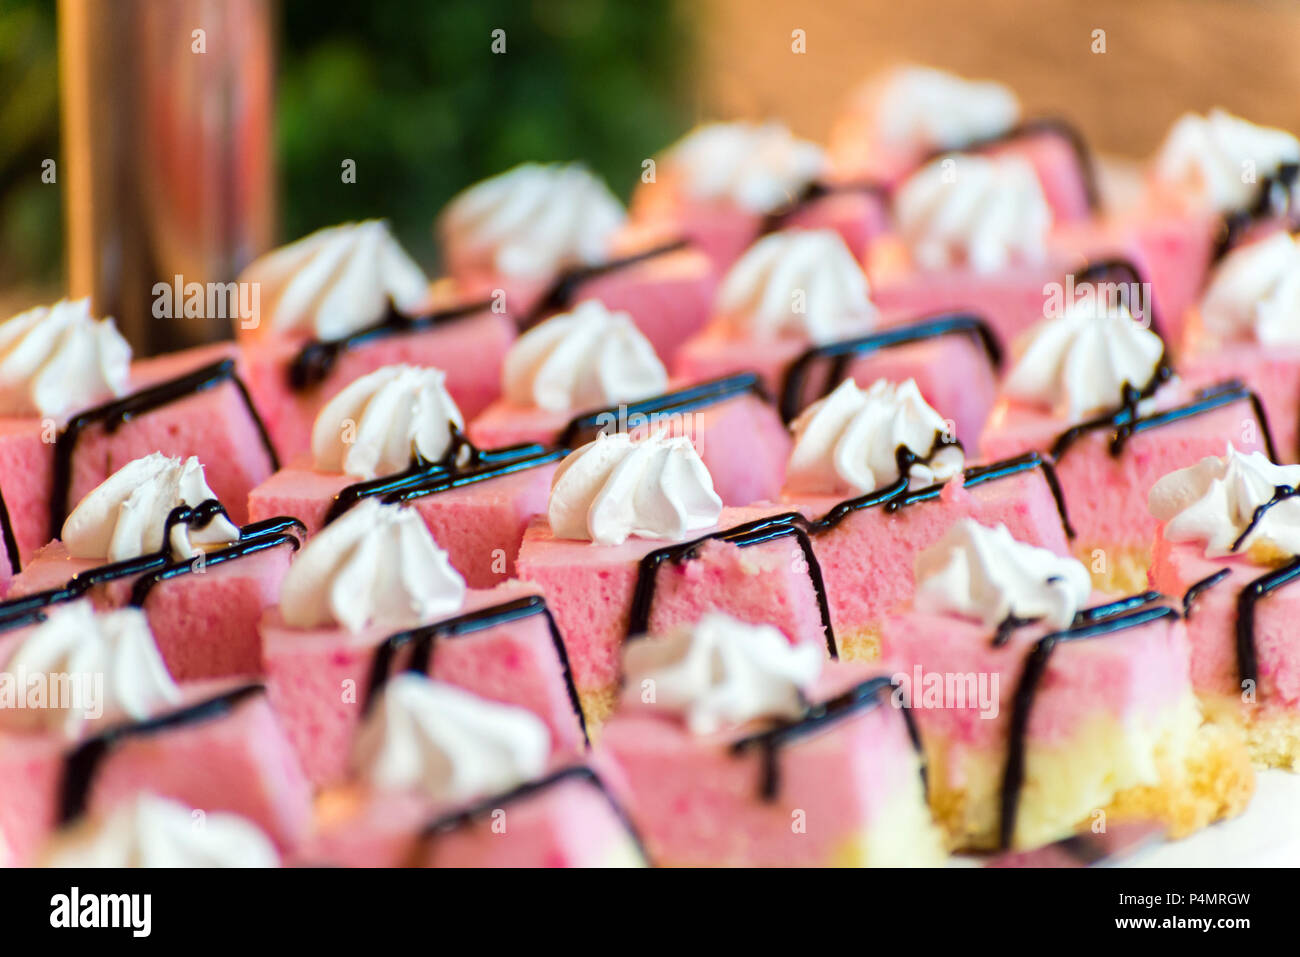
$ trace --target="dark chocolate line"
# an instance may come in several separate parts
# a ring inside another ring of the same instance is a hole
[[[1240,680],[1243,684],[1249,682],[1258,685],[1258,659],[1255,635],[1255,612],[1259,600],[1281,587],[1300,578],[1300,555],[1286,564],[1252,581],[1243,588],[1237,599],[1236,648]]]
[[[582,285],[591,280],[621,269],[686,248],[689,244],[686,239],[677,239],[635,253],[611,259],[594,265],[573,267],[562,272],[522,320],[521,327],[527,329],[534,325],[551,313],[564,309],[572,303]]]
[[[1085,435],[1094,431],[1113,429],[1108,448],[1113,458],[1121,455],[1129,439],[1135,435],[1217,409],[1237,401],[1248,400],[1260,425],[1269,459],[1276,461],[1275,448],[1267,417],[1257,394],[1235,380],[1201,390],[1192,402],[1143,417],[1137,417],[1137,398],[1131,388],[1124,403],[1113,412],[1072,426],[1059,434],[1052,444],[1049,454],[1056,463]]]
[[[427,842],[454,831],[509,805],[533,796],[564,782],[574,780],[587,782],[602,795],[636,847],[643,860],[650,865],[651,860],[638,830],[622,805],[609,790],[599,775],[586,765],[573,765],[503,793],[479,801],[465,808],[437,817],[423,829],[420,840]]]
[[[1253,512],[1250,520],[1240,535],[1234,540],[1229,550],[1234,553],[1238,551],[1252,532],[1254,532],[1270,509],[1300,494],[1300,490],[1286,485],[1274,486],[1274,493],[1268,501],[1256,507]]]
[[[1141,286],[1148,285],[1137,266],[1129,259],[1117,257],[1110,257],[1093,261],[1073,273],[1074,285],[1083,284],[1097,285],[1114,280],[1110,278],[1116,275],[1124,277],[1120,284]],[[1160,338],[1162,342],[1166,341],[1162,329],[1162,324],[1156,312],[1153,295],[1152,301],[1147,304],[1151,313],[1145,317],[1148,328]]]
[[[758,749],[762,757],[762,773],[760,779],[760,796],[767,801],[774,801],[780,791],[779,768],[779,749],[793,741],[822,730],[852,715],[874,709],[882,703],[882,698],[891,695],[894,687],[889,678],[880,676],[861,683],[833,698],[811,705],[802,717],[793,721],[780,721],[769,729],[743,737],[732,743],[730,750],[733,755],[741,755],[750,750]],[[918,740],[911,725],[912,717],[908,708],[904,707],[900,709],[909,725],[909,735],[916,747]]]
[[[73,822],[85,811],[96,772],[103,761],[121,742],[132,738],[152,735],[225,716],[245,700],[266,690],[262,684],[250,684],[183,708],[142,721],[117,726],[79,743],[66,757],[60,791],[58,821],[61,826]]]
[[[634,402],[581,413],[569,421],[558,437],[557,444],[564,447],[573,448],[592,440],[598,433],[611,431],[609,427],[638,415],[648,420],[650,416],[674,414],[710,406],[743,394],[751,394],[765,401],[769,401],[758,376],[753,373],[740,373]]]
[[[668,545],[647,553],[639,562],[627,633],[629,639],[641,636],[648,630],[658,571],[667,562],[679,563],[693,559],[701,546],[710,541],[729,543],[741,548],[764,543],[788,536],[795,538],[808,567],[808,576],[816,597],[828,653],[831,658],[838,658],[838,649],[831,621],[828,598],[820,566],[807,531],[802,527],[803,519],[798,513],[791,512],[756,520],[726,529],[720,530],[690,541]]]
[[[1002,780],[999,840],[1001,850],[1010,850],[1013,843],[1021,789],[1024,782],[1028,725],[1037,690],[1054,650],[1059,644],[1108,636],[1161,619],[1178,618],[1177,612],[1170,607],[1161,605],[1102,619],[1048,634],[1037,640],[1028,655],[1015,693],[1008,739],[1008,753]]]
[[[11,575],[15,576],[19,574],[21,570],[20,554],[9,512],[2,493],[0,491],[0,533],[2,533],[4,546],[9,563]]]
[[[243,382],[236,373],[236,359],[228,357],[183,375],[146,388],[126,396],[83,411],[72,417],[57,436],[54,451],[49,534],[50,540],[59,538],[68,510],[73,458],[80,435],[90,426],[97,423],[110,435],[126,422],[175,401],[207,390],[228,381],[236,387],[252,420],[267,453],[272,472],[280,468],[279,460],[264,423],[256,409]]]
[[[972,336],[984,350],[995,373],[1002,366],[1002,349],[988,322],[971,313],[956,312],[942,314],[852,339],[843,340],[809,348],[794,360],[786,369],[781,388],[779,408],[783,421],[791,422],[801,410],[800,405],[811,367],[817,362],[828,359],[834,363],[822,396],[828,395],[848,374],[852,360],[881,350],[914,343],[947,335]]]
[[[1224,568],[1192,584],[1186,591],[1182,600],[1184,618],[1189,620],[1192,614],[1195,602],[1201,594],[1218,584],[1229,576],[1231,569]]]
[[[1095,170],[1090,147],[1080,130],[1063,117],[1046,116],[1026,120],[999,134],[969,142],[964,146],[934,151],[925,162],[956,152],[979,152],[1020,139],[1025,139],[1045,133],[1057,136],[1065,141],[1073,153],[1089,209],[1095,211],[1099,209],[1100,202]]]
[[[812,204],[829,196],[848,193],[863,193],[876,198],[886,210],[889,205],[889,190],[887,186],[875,181],[827,182],[814,180],[808,183],[801,192],[765,215],[757,232],[760,237],[783,229],[788,220]]]
[[[375,648],[363,706],[363,714],[369,713],[390,678],[394,661],[398,652],[408,645],[412,646],[412,656],[404,670],[429,675],[434,643],[440,638],[458,638],[537,615],[543,616],[560,666],[567,693],[586,744],[590,743],[586,722],[572,673],[566,647],[552,613],[541,595],[528,595],[506,602],[441,620],[391,635]]]
[[[1300,178],[1300,163],[1282,163],[1275,174],[1263,178],[1259,183],[1255,198],[1244,207],[1225,214],[1221,221],[1210,261],[1212,265],[1219,262],[1230,251],[1240,244],[1242,238],[1258,225],[1276,218],[1291,229],[1297,224],[1297,182]]]
[[[187,560],[170,562],[163,567],[145,574],[135,581],[129,601],[130,606],[144,607],[154,586],[189,573],[196,572],[199,567],[209,567],[256,554],[283,545],[290,545],[293,552],[301,547],[300,533],[283,532],[278,534],[266,534],[250,537],[245,537],[225,548],[204,554],[201,559],[197,557]]]
[[[296,391],[303,391],[324,381],[333,370],[343,352],[375,339],[412,334],[436,328],[492,308],[494,302],[490,299],[467,303],[417,316],[407,316],[397,311],[390,301],[384,315],[374,323],[340,338],[332,340],[312,340],[303,345],[288,366],[287,374],[290,387]]]
[[[1104,621],[1159,601],[1164,601],[1166,596],[1152,590],[1079,610],[1075,615],[1068,628],[1076,628]],[[1041,619],[1021,618],[1013,615],[1006,618],[998,625],[992,640],[993,646],[999,647],[1005,644],[1018,629],[1040,623]]]

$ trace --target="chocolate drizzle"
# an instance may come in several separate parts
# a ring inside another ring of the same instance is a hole
[[[810,181],[802,191],[787,202],[769,212],[762,220],[759,230],[760,237],[783,229],[790,219],[807,207],[828,196],[850,193],[861,193],[876,199],[883,208],[888,208],[889,192],[887,185],[874,181],[834,182]]]
[[[1113,429],[1108,448],[1113,458],[1121,455],[1129,439],[1137,434],[1184,420],[1193,416],[1209,412],[1238,401],[1248,400],[1260,425],[1268,457],[1276,462],[1276,454],[1268,419],[1258,395],[1236,380],[1201,389],[1190,403],[1139,417],[1137,407],[1141,394],[1128,387],[1124,403],[1112,412],[1072,426],[1060,434],[1051,445],[1050,456],[1058,463],[1064,454],[1085,435],[1093,431]],[[1150,383],[1148,387],[1153,394],[1156,389]]]
[[[511,474],[559,460],[567,454],[568,450],[547,448],[537,443],[525,443],[482,451],[472,444],[453,422],[451,429],[452,440],[446,453],[433,462],[415,456],[412,465],[404,471],[347,486],[335,495],[323,521],[327,526],[365,498],[377,497],[382,504],[397,504]]]
[[[1246,540],[1257,527],[1270,509],[1300,494],[1297,489],[1287,485],[1274,486],[1274,493],[1268,501],[1255,508],[1250,520],[1242,532],[1234,541],[1230,547],[1231,552],[1237,553]]]
[[[1183,608],[1183,615],[1185,619],[1190,619],[1196,601],[1202,593],[1208,590],[1227,578],[1231,570],[1227,568],[1223,568],[1191,585],[1185,593],[1182,600]]]
[[[344,352],[373,340],[427,331],[492,308],[493,300],[466,303],[416,316],[407,316],[397,311],[390,301],[384,316],[374,323],[340,338],[331,340],[311,340],[304,345],[290,362],[287,372],[289,384],[296,391],[303,391],[319,384],[327,378]]]
[[[629,620],[627,638],[641,636],[648,630],[658,571],[667,561],[679,564],[696,557],[701,546],[710,541],[721,541],[742,548],[764,543],[785,537],[793,537],[803,554],[810,582],[815,592],[828,653],[833,659],[839,656],[832,626],[828,599],[820,567],[807,532],[801,525],[802,515],[791,512],[749,522],[727,529],[717,531],[691,541],[669,545],[650,552],[640,560]]]
[[[1152,590],[1146,592],[1121,598],[1104,604],[1081,609],[1075,615],[1068,627],[1076,628],[1106,620],[1164,599],[1161,593]],[[1040,619],[1023,618],[1012,615],[1003,620],[998,626],[991,642],[994,647],[1004,646],[1015,630],[1038,623]]]
[[[0,531],[3,535],[4,546],[10,567],[11,575],[17,575],[21,570],[20,554],[8,509],[2,493],[0,493]]]
[[[1115,257],[1110,257],[1092,261],[1072,274],[1073,284],[1098,285],[1108,283],[1136,286],[1148,285],[1137,267],[1131,260]],[[1127,307],[1130,315],[1137,319],[1145,319],[1147,327],[1164,342],[1166,338],[1162,332],[1162,325],[1156,313],[1154,301],[1147,304],[1149,315],[1139,316],[1135,315],[1129,303],[1107,300],[1106,305],[1112,309],[1121,304]],[[1120,277],[1117,283],[1116,277]]]
[[[638,401],[583,413],[570,420],[557,439],[559,446],[574,448],[594,439],[597,434],[610,431],[612,426],[622,424],[634,429],[653,423],[653,416],[667,416],[710,406],[743,394],[751,394],[766,402],[768,398],[757,375],[753,373],[740,373]],[[633,416],[643,418],[645,422],[632,422]]]
[[[684,239],[677,239],[635,253],[607,260],[598,264],[572,267],[561,272],[542,296],[522,320],[521,328],[528,329],[550,314],[565,308],[576,298],[579,288],[588,281],[651,259],[687,248],[688,242]]]
[[[215,500],[207,500],[196,507],[180,506],[170,512],[165,523],[162,550],[91,568],[77,574],[62,586],[0,602],[0,629],[44,620],[43,609],[83,597],[94,587],[134,576],[141,576],[134,584],[130,604],[141,607],[153,583],[191,571],[200,559],[173,562],[170,556],[170,534],[173,527],[183,523],[195,528],[203,528],[219,515],[225,516],[224,508]],[[217,564],[290,542],[296,550],[300,541],[295,535],[283,533],[294,527],[305,533],[302,523],[290,517],[279,517],[243,526],[240,541],[205,554],[202,560],[204,565]]]
[[[1259,600],[1281,587],[1300,578],[1300,555],[1284,565],[1253,580],[1242,589],[1237,599],[1236,642],[1239,675],[1242,683],[1258,684],[1258,660],[1255,636],[1255,610]]]
[[[1297,201],[1297,186],[1300,181],[1300,163],[1282,163],[1275,174],[1265,177],[1259,182],[1256,197],[1246,207],[1224,214],[1211,256],[1211,264],[1218,262],[1230,251],[1235,248],[1252,229],[1268,221],[1280,221],[1288,230],[1300,225],[1300,205]]]
[[[1089,209],[1096,212],[1100,205],[1095,169],[1090,149],[1081,131],[1067,120],[1059,117],[1038,117],[1020,123],[1005,132],[971,142],[960,147],[935,151],[926,161],[955,152],[979,152],[1016,141],[1046,134],[1058,137],[1066,142],[1074,156],[1076,165]]]
[[[1178,619],[1177,612],[1165,604],[1133,611],[1117,612],[1108,610],[1087,623],[1047,634],[1036,641],[1026,658],[1023,670],[1015,692],[1008,741],[1008,751],[1001,788],[1001,808],[999,838],[1001,850],[1010,849],[1013,844],[1021,790],[1024,783],[1028,726],[1037,691],[1056,646],[1071,642],[1109,636],[1159,620]]]
[[[236,387],[266,451],[272,472],[280,469],[279,461],[265,425],[252,402],[246,387],[236,373],[235,358],[228,357],[188,373],[146,388],[121,398],[83,411],[72,417],[57,437],[54,450],[49,538],[59,538],[68,511],[73,459],[79,437],[90,426],[97,423],[109,434],[139,416],[190,395],[198,394],[228,381]]]
[[[411,657],[403,670],[428,675],[435,643],[441,638],[451,639],[461,637],[538,615],[543,616],[560,666],[567,692],[585,742],[589,743],[588,733],[576,686],[572,677],[567,651],[551,611],[541,595],[528,595],[510,601],[454,616],[391,635],[375,648],[363,706],[363,714],[369,713],[389,679],[398,652],[410,645]]]
[[[810,706],[802,717],[793,721],[779,721],[771,728],[742,738],[732,743],[730,750],[733,755],[742,755],[751,750],[758,750],[761,755],[760,795],[766,801],[775,801],[780,789],[779,762],[780,748],[798,739],[818,732],[853,715],[875,709],[892,694],[894,686],[889,678],[880,676],[861,683],[833,698]],[[909,707],[903,706],[901,710],[914,749],[920,754],[920,737]],[[924,789],[925,771],[922,761],[922,781]]]
[[[490,815],[497,810],[537,795],[568,780],[584,782],[595,788],[607,802],[612,812],[625,829],[643,860],[649,865],[650,859],[639,833],[626,811],[608,789],[600,777],[589,766],[573,765],[503,793],[484,799],[459,810],[440,816],[426,826],[421,835],[421,844],[432,841]]]
[[[972,337],[982,347],[995,371],[1001,368],[1002,352],[996,337],[988,323],[971,313],[947,313],[853,339],[843,340],[809,348],[793,361],[784,373],[779,408],[783,421],[790,422],[799,413],[811,366],[822,360],[832,361],[821,395],[826,396],[847,377],[854,360],[883,349],[906,345],[946,335],[963,335]]]
[[[265,692],[264,685],[250,684],[209,699],[142,721],[121,725],[80,742],[66,757],[60,791],[58,821],[60,825],[66,825],[76,820],[86,809],[95,775],[102,763],[120,743],[134,738],[151,736],[171,730],[224,717],[247,699]]]

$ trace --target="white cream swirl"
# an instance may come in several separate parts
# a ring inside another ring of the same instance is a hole
[[[502,383],[505,397],[516,405],[557,412],[600,408],[664,393],[668,380],[666,370],[649,342],[626,312],[612,312],[597,300],[587,300],[568,313],[553,316],[522,335],[509,349],[503,364]]]
[[[129,388],[131,349],[110,318],[95,320],[90,311],[90,299],[62,300],[51,306],[37,306],[0,323],[0,414],[16,417],[46,416],[61,420],[78,411],[124,394]]]
[[[377,789],[388,791],[420,791],[435,801],[461,801],[505,791],[540,776],[546,768],[551,746],[550,734],[545,724],[529,710],[484,699],[460,688],[408,672],[389,680],[374,710],[357,734],[352,761],[361,778]]]
[[[753,213],[765,214],[796,198],[825,168],[825,159],[822,149],[812,142],[795,137],[788,128],[777,122],[762,123],[731,122],[706,124],[690,132],[669,150],[665,157],[665,170],[689,197],[703,201],[725,200]]]
[[[200,551],[240,540],[240,530],[223,514],[217,514],[205,525],[193,527],[184,522],[174,523],[167,542],[162,541],[169,513],[181,506],[195,507],[216,497],[206,481],[203,467],[194,455],[182,461],[156,452],[131,461],[86,495],[65,520],[60,538],[72,557],[116,562],[161,551],[166,543],[173,558],[184,561],[195,557]]]
[[[990,529],[967,517],[954,524],[940,541],[919,553],[915,561],[916,592],[913,606],[920,610],[976,620],[993,627],[1011,616],[1029,620],[1042,620],[1054,627],[1067,627],[1092,590],[1089,572],[1080,562],[1013,539],[1004,524]]]
[[[1163,537],[1170,542],[1194,542],[1203,544],[1206,556],[1212,558],[1234,554],[1232,546],[1241,538],[1239,551],[1266,565],[1281,557],[1300,554],[1300,497],[1285,498],[1268,508],[1247,535],[1256,510],[1270,501],[1279,487],[1300,488],[1300,465],[1275,465],[1260,451],[1242,455],[1230,443],[1223,458],[1209,456],[1192,466],[1169,473],[1155,483],[1148,494],[1148,509],[1164,525]]]
[[[871,142],[896,152],[919,157],[938,150],[961,148],[973,142],[1002,134],[1017,122],[1020,112],[1018,100],[1010,89],[996,82],[969,80],[945,71],[919,66],[905,66],[893,70],[865,85],[858,94],[851,109],[865,118]]]
[[[959,475],[965,461],[960,445],[944,445],[941,441],[949,432],[948,423],[926,402],[912,378],[898,385],[881,378],[864,391],[852,380],[843,381],[829,396],[808,406],[791,425],[795,444],[788,461],[785,490],[797,493],[862,495],[898,480],[898,449],[903,447],[925,460],[911,464],[909,479],[924,486]]]
[[[444,251],[453,272],[487,272],[509,277],[547,279],[568,267],[595,264],[608,258],[611,239],[625,222],[625,211],[606,185],[580,163],[550,164],[525,163],[474,185],[456,195],[441,214],[439,225]]]
[[[269,330],[276,334],[307,334],[324,341],[340,339],[384,317],[390,303],[397,311],[411,315],[428,303],[428,278],[398,243],[384,220],[368,220],[325,228],[258,258],[246,268],[239,280],[259,285],[257,324],[269,313]]]
[[[691,733],[705,735],[761,718],[796,718],[805,711],[805,693],[810,690],[822,670],[823,651],[810,645],[794,645],[772,625],[745,623],[712,611],[693,624],[681,626],[664,636],[643,638],[626,644],[624,654],[627,699],[682,715]]]
[[[1123,304],[1112,307],[1078,302],[1070,305],[1061,316],[1042,321],[1028,332],[1028,343],[1004,384],[1003,393],[1018,400],[1052,410],[1058,416],[1071,421],[1121,405],[1124,384],[1141,390],[1152,380],[1164,351],[1160,337],[1133,318]]]
[[[416,511],[367,498],[317,533],[299,552],[282,581],[279,610],[288,626],[305,629],[338,625],[355,634],[372,625],[397,629],[414,627],[459,610],[467,587]]]
[[[1206,332],[1220,341],[1249,339],[1264,345],[1300,344],[1300,243],[1286,231],[1280,231],[1266,238],[1237,248],[1228,253],[1214,272],[1199,307],[1201,321]]]
[[[869,333],[875,324],[876,311],[869,298],[867,278],[840,236],[832,230],[784,230],[760,239],[734,264],[721,283],[716,302],[717,319],[737,338],[763,340],[790,337],[822,344]]]
[[[180,693],[162,659],[143,612],[133,607],[96,613],[87,600],[50,608],[45,621],[31,629],[3,668],[24,690],[39,676],[67,675],[70,694],[66,700],[47,699],[43,708],[17,710],[0,716],[16,721],[36,720],[73,741],[80,737],[87,721],[101,718],[143,720],[180,700]]]
[[[1300,161],[1300,141],[1284,130],[1256,125],[1216,108],[1205,116],[1192,113],[1183,114],[1172,126],[1155,159],[1154,172],[1157,180],[1167,185],[1189,190],[1217,211],[1228,212],[1249,205],[1257,194],[1260,182],[1276,173],[1282,163]]]
[[[439,369],[394,364],[361,376],[335,395],[320,411],[312,428],[311,447],[317,471],[341,473],[368,480],[409,469],[416,454],[428,461],[436,461],[448,451],[453,439],[452,428],[463,429],[462,415],[445,387],[445,374]]]
[[[635,441],[625,433],[604,434],[568,455],[553,477],[548,513],[552,532],[557,538],[587,540],[602,545],[618,545],[630,537],[680,541],[693,531],[713,527],[721,514],[722,502],[714,490],[711,476],[688,438],[657,434]]]
[[[233,813],[196,811],[176,801],[146,793],[137,796],[111,810],[105,818],[89,821],[55,838],[41,855],[41,866],[59,868],[266,868],[279,866],[279,856],[270,840],[255,824]]]
[[[895,212],[901,233],[916,263],[925,270],[941,270],[963,265],[983,274],[1021,263],[1038,263],[1046,258],[1046,240],[1052,224],[1052,213],[1033,167],[1021,157],[1007,156],[994,158],[963,154],[937,158],[906,179],[895,197]]]

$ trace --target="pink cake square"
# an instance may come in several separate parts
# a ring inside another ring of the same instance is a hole
[[[719,866],[895,866],[936,863],[941,855],[931,829],[908,712],[889,705],[892,688],[887,677],[861,683],[811,709],[803,719],[779,721],[769,728],[749,728],[703,736],[693,735],[679,719],[650,708],[621,709],[604,725],[600,746],[623,773],[630,796],[628,807],[656,864]],[[801,819],[807,827],[792,826]]]
[[[1104,590],[1122,592],[1142,588],[1157,524],[1147,509],[1147,492],[1162,475],[1221,453],[1229,442],[1243,452],[1272,450],[1272,440],[1252,392],[1236,384],[1227,384],[1183,398],[1185,393],[1175,393],[1181,401],[1130,421],[1125,409],[1067,430],[1064,423],[1050,415],[1024,406],[999,403],[980,442],[984,456],[1001,458],[1029,448],[1046,449],[1054,463],[1076,533],[1075,552],[1093,572],[1095,583]]]
[[[1300,346],[1277,343],[1264,346],[1252,343],[1193,343],[1182,355],[1178,371],[1189,387],[1203,387],[1229,380],[1247,382],[1263,404],[1280,464],[1300,462]],[[1195,327],[1196,320],[1193,316],[1188,322],[1189,327]]]
[[[220,499],[229,503],[230,518],[237,523],[245,522],[247,492],[279,466],[243,385],[244,372],[229,345],[217,345],[135,362],[132,367],[132,394],[75,415],[62,430],[38,419],[0,419],[0,478],[22,559],[30,558],[39,547],[58,537],[67,510],[128,461],[156,451],[183,458],[198,454],[207,464],[206,481]]]
[[[711,328],[683,346],[674,371],[685,380],[698,381],[747,370],[756,373],[769,393],[778,397],[782,416],[789,421],[808,403],[834,388],[847,375],[864,386],[882,378],[897,382],[913,378],[927,402],[956,425],[957,435],[977,435],[994,401],[1000,349],[983,321],[970,315],[932,317],[855,339],[815,347],[797,338],[758,342],[735,338]]]
[[[808,643],[835,652],[819,565],[803,531],[783,521],[737,524],[730,509],[724,509],[717,528],[688,543],[673,543],[633,538],[616,547],[556,538],[543,518],[536,519],[526,532],[518,562],[519,577],[542,587],[562,632],[585,713],[597,719],[610,712],[619,677],[623,643],[628,637],[648,632],[661,633],[674,625],[696,621],[707,610],[721,610],[742,621],[767,623],[779,628],[792,643]]]
[[[108,727],[72,746],[54,734],[0,732],[0,776],[7,784],[0,791],[0,843],[6,844],[16,863],[30,862],[43,840],[61,823],[69,823],[85,812],[98,813],[145,791],[176,799],[204,811],[235,812],[261,827],[282,851],[291,849],[306,837],[311,824],[309,786],[260,685],[219,688],[209,684],[185,688],[185,704],[146,721]]]
[[[592,440],[598,431],[626,431],[639,435],[664,430],[671,436],[688,435],[712,477],[715,490],[726,505],[744,505],[757,500],[774,498],[780,489],[790,448],[790,436],[753,375],[742,374],[673,390],[664,395],[578,415],[517,406],[500,399],[469,426],[470,438],[483,448],[522,442],[557,443],[571,449]]]
[[[300,543],[301,526],[294,520],[281,517],[243,527],[238,544],[207,553],[201,563],[177,561],[159,553],[108,565],[89,559],[72,558],[57,540],[39,551],[15,580],[9,598],[0,605],[0,620],[49,603],[87,597],[99,608],[140,607],[145,613],[162,657],[175,681],[261,674],[261,649],[257,626],[265,609],[277,604],[280,584]]]
[[[450,473],[442,466],[362,483],[345,474],[319,472],[304,465],[280,470],[250,492],[247,509],[255,522],[277,515],[295,515],[303,524],[309,537],[323,529],[333,510],[372,494],[384,501],[402,501],[417,510],[441,548],[447,551],[452,564],[471,588],[489,588],[513,577],[517,553],[529,520],[547,510],[551,478],[563,452],[540,448],[490,451],[488,460]]]
[[[468,591],[460,613],[397,636],[382,628],[371,628],[354,635],[339,627],[304,630],[285,626],[275,608],[266,612],[260,627],[268,692],[310,779],[317,785],[338,780],[345,774],[353,736],[374,693],[392,672],[413,667],[490,700],[516,705],[536,713],[549,728],[557,754],[580,751],[585,741],[585,726],[571,678],[564,644],[553,628],[547,603],[523,583],[507,582],[493,589]]]
[[[446,387],[465,417],[474,416],[499,395],[500,364],[516,333],[513,319],[488,305],[472,303],[409,320],[392,313],[379,323],[337,343],[322,343],[303,338],[267,336],[241,338],[240,347],[248,373],[247,384],[283,461],[291,461],[309,450],[312,426],[321,408],[349,382],[385,366],[399,364],[437,367],[446,373]]]

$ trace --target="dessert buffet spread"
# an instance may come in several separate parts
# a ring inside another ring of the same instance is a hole
[[[627,208],[584,166],[525,164],[466,188],[435,219],[447,274],[432,282],[379,220],[328,227],[261,257],[240,279],[259,286],[261,311],[226,344],[142,360],[87,301],[58,301],[0,323],[0,861],[10,865],[201,866],[936,866],[960,859],[1066,861],[1085,838],[1136,827],[1182,848],[1218,822],[1250,813],[1258,774],[1271,783],[1300,763],[1300,254],[1292,193],[1300,163],[1297,138],[1220,112],[1182,117],[1149,162],[1139,200],[1108,208],[1086,144],[1064,119],[1026,117],[1007,88],[905,67],[871,80],[852,98],[825,148],[774,124],[708,123],[665,150]]]

